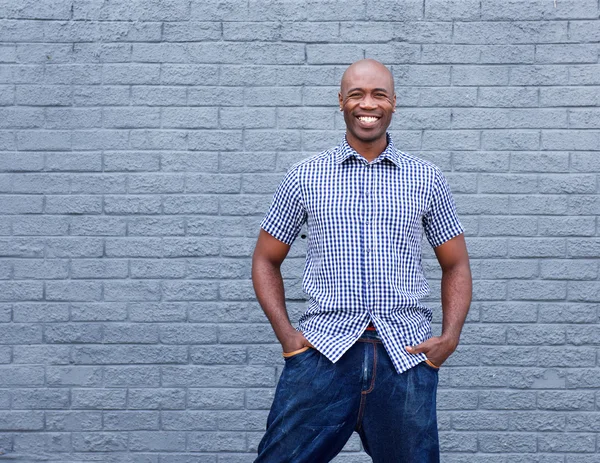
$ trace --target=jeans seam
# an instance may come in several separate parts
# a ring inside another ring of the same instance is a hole
[[[367,395],[372,392],[375,386],[377,367],[377,342],[373,340],[365,340],[364,342],[368,342],[372,344],[373,350],[373,367],[372,378],[371,383],[369,389],[365,391],[361,391],[361,399],[359,407],[359,411],[357,419],[357,424],[355,428],[357,432],[361,430],[362,426],[362,418],[363,418]]]
[[[357,423],[355,429],[357,432],[361,430],[362,426],[362,419],[364,412],[364,405],[366,397],[367,396],[361,393],[361,399],[359,407],[359,411],[357,419]]]
[[[367,391],[362,391],[361,393],[366,396],[368,394],[374,390],[375,384],[377,368],[377,347],[374,342],[373,347],[373,368],[372,379],[370,387]]]

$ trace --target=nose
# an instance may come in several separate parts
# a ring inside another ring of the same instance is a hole
[[[374,99],[368,93],[361,99],[360,104],[360,108],[365,109],[376,108],[376,103]]]

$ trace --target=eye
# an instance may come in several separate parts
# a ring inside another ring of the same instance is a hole
[[[360,97],[360,93],[355,92],[348,94],[348,98],[353,98]]]

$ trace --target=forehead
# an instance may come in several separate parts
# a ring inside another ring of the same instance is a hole
[[[367,65],[351,67],[347,70],[342,79],[341,86],[342,90],[346,91],[353,88],[360,88],[366,90],[377,88],[383,88],[392,93],[393,84],[391,74],[387,69],[380,66]]]

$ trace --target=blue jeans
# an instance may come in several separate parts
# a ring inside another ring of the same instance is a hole
[[[439,463],[439,448],[436,413],[437,369],[423,362],[401,374],[397,373],[378,335],[373,331],[365,331],[361,338],[334,364],[316,350],[311,348],[285,360],[285,366],[279,381],[267,423],[267,430],[259,445],[256,463],[298,463],[305,462],[316,463],[329,462],[340,452],[354,431],[358,432],[366,452],[377,463]]]

